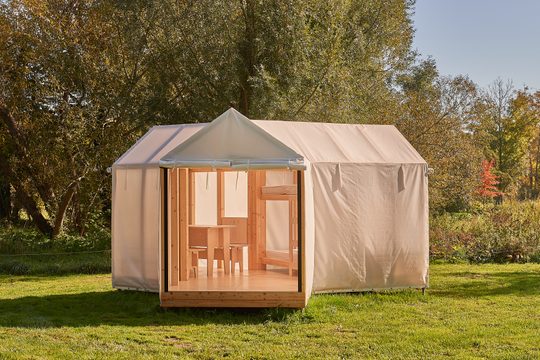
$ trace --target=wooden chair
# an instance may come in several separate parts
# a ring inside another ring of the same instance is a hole
[[[238,263],[238,267],[241,273],[244,271],[244,248],[248,246],[247,239],[247,218],[243,217],[223,217],[220,222],[224,225],[235,225],[231,230],[231,273],[235,274],[234,273],[236,269],[236,263]]]
[[[239,265],[239,271],[243,273],[243,258],[244,248],[248,246],[247,237],[247,218],[241,217],[221,217],[221,225],[234,225],[235,227],[231,229],[230,247],[231,255],[231,273],[234,275],[237,262]]]
[[[193,277],[196,278],[198,277],[198,266],[200,255],[200,254],[205,250],[201,248],[191,248],[189,249],[189,253],[191,260],[191,269],[189,270],[193,271]]]
[[[234,228],[231,228],[230,243],[229,252],[230,250],[231,268],[231,273],[234,274],[236,269],[236,263],[238,263],[240,272],[243,272],[243,259],[244,247],[247,247],[247,218],[243,218],[223,217],[220,225],[234,225]],[[218,268],[223,268],[224,258],[224,248],[214,248],[214,260],[218,260]],[[197,251],[198,259],[207,259],[207,255],[206,248],[200,247],[191,247],[189,251]],[[213,266],[213,264],[207,264],[207,266]]]

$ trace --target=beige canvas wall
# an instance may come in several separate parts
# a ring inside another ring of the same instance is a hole
[[[428,277],[428,222],[427,181],[424,164],[410,165],[315,164],[313,168],[314,186],[315,220],[314,291],[348,291],[408,287],[423,287],[427,285]]]
[[[159,291],[159,253],[158,249],[160,230],[160,185],[159,168],[150,168],[134,169],[113,169],[112,224],[112,275],[113,287],[120,288],[129,288],[153,291]]]
[[[308,292],[341,291],[426,286],[428,281],[428,205],[426,163],[393,126],[354,125],[268,121],[253,122],[303,156],[307,169],[305,173],[305,230],[306,242],[305,255]],[[206,125],[200,124],[192,126],[177,126],[155,127],[113,166],[112,224],[113,250],[113,286],[118,287],[158,291],[160,210],[159,168],[157,163],[162,156]],[[197,174],[196,184],[198,201],[208,205],[196,208],[196,222],[200,224],[215,224],[217,211],[215,207],[215,175]],[[226,174],[226,197],[239,201],[225,203],[226,215],[243,213],[247,205],[245,196],[246,178],[244,172]],[[270,217],[267,230],[269,247],[282,247],[281,239],[288,238],[278,205],[269,204],[267,210]],[[277,176],[269,175],[268,183],[283,181]]]

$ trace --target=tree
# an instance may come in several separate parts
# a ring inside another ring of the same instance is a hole
[[[109,178],[104,170],[151,125],[207,121],[231,105],[253,118],[273,118],[344,122],[392,122],[399,106],[395,88],[396,78],[406,70],[414,57],[411,47],[413,32],[411,19],[413,0],[363,1],[266,1],[242,0],[235,2],[219,0],[149,2],[140,0],[126,2],[86,0],[9,0],[0,3],[0,177],[12,190],[15,201],[21,204],[37,227],[53,238],[65,227],[83,233],[89,216],[107,206],[109,195]]]
[[[482,160],[482,170],[480,178],[481,183],[478,189],[478,194],[483,198],[487,198],[492,199],[496,197],[501,195],[501,193],[496,186],[499,184],[498,177],[492,171],[494,167],[494,161]]]
[[[526,88],[517,92],[516,96],[512,101],[512,115],[518,123],[526,124],[527,130],[526,136],[522,140],[522,148],[525,153],[524,158],[524,170],[520,182],[519,194],[522,198],[535,199],[538,197],[540,190],[540,180],[539,176],[540,158],[540,91],[532,93]]]
[[[476,85],[465,77],[439,77],[435,63],[432,59],[426,59],[411,68],[410,72],[399,79],[402,92],[402,111],[395,124],[435,171],[429,178],[430,194],[430,207],[433,212],[462,210],[467,208],[476,191],[481,155],[468,128],[473,121],[478,97]]]
[[[180,2],[166,1],[151,5],[157,16],[157,32],[150,40],[150,48],[155,49],[155,57],[159,65],[155,70],[156,97],[168,115],[164,121],[171,121],[173,116],[190,121],[213,118],[231,103],[244,114],[253,118],[302,119],[314,121],[358,122],[392,122],[389,117],[383,119],[391,104],[396,103],[392,86],[398,74],[405,70],[412,60],[411,46],[413,33],[411,16],[413,2],[400,0],[382,2],[364,1],[264,1],[245,0],[234,2],[205,0],[194,2]]]
[[[106,168],[116,156],[119,149],[125,148],[124,142],[135,136],[143,117],[130,118],[140,104],[134,92],[143,80],[142,75],[141,56],[144,44],[125,35],[115,21],[121,17],[115,8],[104,2],[88,1],[58,1],[36,2],[28,0],[4,2],[0,4],[0,125],[0,172],[13,187],[16,199],[24,208],[39,230],[53,238],[59,234],[75,197],[79,200],[79,210],[89,213],[96,205],[96,197],[106,186]]]
[[[494,159],[500,179],[499,188],[506,196],[516,196],[519,190],[521,179],[527,166],[527,154],[538,120],[530,110],[528,98],[523,91],[515,92],[511,82],[504,82],[498,78],[482,96],[478,117],[479,121],[473,128],[475,137],[479,144],[483,144],[485,157]]]

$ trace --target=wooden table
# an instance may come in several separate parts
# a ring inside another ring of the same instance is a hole
[[[205,247],[207,251],[207,276],[210,277],[213,275],[213,265],[215,248],[224,248],[224,270],[225,274],[230,274],[230,229],[235,227],[235,225],[189,225],[189,247]]]

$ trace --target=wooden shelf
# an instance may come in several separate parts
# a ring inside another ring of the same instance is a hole
[[[291,200],[295,200],[297,196],[297,185],[280,185],[278,186],[262,186],[261,191],[260,198],[263,200],[284,200],[286,201]]]

